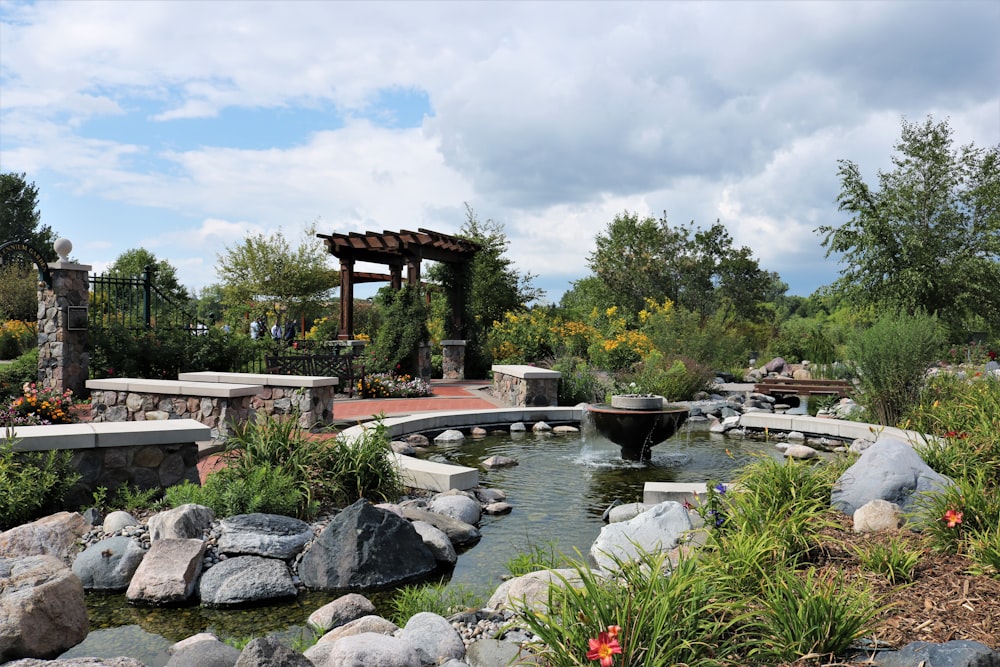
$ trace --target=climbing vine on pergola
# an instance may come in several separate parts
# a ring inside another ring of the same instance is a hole
[[[480,249],[479,244],[469,240],[421,228],[415,232],[409,230],[339,234],[316,234],[324,240],[328,251],[340,260],[340,326],[337,339],[347,340],[353,338],[353,321],[354,285],[369,282],[389,282],[393,289],[401,289],[403,282],[403,268],[406,267],[406,283],[415,286],[420,285],[421,261],[425,259],[450,264],[466,264],[472,261],[476,252]],[[357,261],[388,265],[390,274],[355,272],[355,265]],[[461,304],[464,294],[450,295],[450,303]],[[452,317],[460,317],[463,310],[457,307]]]

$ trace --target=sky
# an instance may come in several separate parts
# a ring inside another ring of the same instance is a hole
[[[219,280],[217,258],[251,234],[281,234],[297,247],[312,225],[322,234],[426,228],[447,234],[459,232],[470,206],[479,219],[502,223],[515,269],[532,274],[550,304],[590,272],[588,258],[617,213],[666,216],[671,225],[726,225],[737,246],[749,246],[763,269],[779,273],[793,295],[806,296],[835,280],[843,265],[825,253],[817,227],[844,224],[850,217],[837,209],[838,160],[853,160],[871,184],[890,164],[902,121],[949,120],[957,145],[993,146],[1000,142],[1000,2],[978,2],[737,2],[308,2],[139,0],[42,2],[0,1],[0,172],[22,173],[38,187],[42,223],[73,242],[72,258],[100,273],[126,250],[143,247],[175,267],[181,283],[196,291]],[[358,270],[385,272],[385,266],[358,264]]]

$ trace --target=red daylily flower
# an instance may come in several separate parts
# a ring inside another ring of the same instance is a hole
[[[588,640],[589,644],[589,650],[586,656],[588,660],[599,660],[601,667],[612,667],[615,654],[622,654],[622,649],[617,639],[611,636],[608,632],[602,631],[597,638],[591,638]]]
[[[943,516],[942,520],[946,522],[947,527],[952,528],[962,523],[963,512],[952,509],[948,509]]]

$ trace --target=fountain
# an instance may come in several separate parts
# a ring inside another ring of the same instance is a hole
[[[622,459],[636,461],[648,461],[651,457],[651,448],[671,437],[689,416],[688,408],[664,403],[663,397],[648,395],[613,395],[610,404],[594,404],[586,406],[595,427],[604,437],[620,446]]]

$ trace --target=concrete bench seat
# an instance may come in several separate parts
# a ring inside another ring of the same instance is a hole
[[[15,451],[32,452],[67,450],[72,452],[71,465],[80,475],[80,480],[67,492],[66,501],[69,506],[81,506],[93,501],[93,493],[100,487],[113,490],[125,485],[143,490],[155,488],[163,489],[187,481],[200,484],[198,468],[199,444],[212,440],[210,427],[194,419],[169,420],[85,423],[11,427]]]
[[[263,384],[216,382],[197,382],[178,380],[165,380],[134,378],[110,378],[106,379],[89,380],[85,383],[88,389],[110,391],[140,393],[151,393],[176,396],[185,395],[191,395],[228,398],[257,395],[263,388]]]
[[[186,382],[241,383],[268,386],[311,388],[318,387],[336,387],[339,383],[339,378],[332,376],[298,375],[283,375],[255,373],[223,372],[202,371],[182,373],[178,374],[178,380]]]

